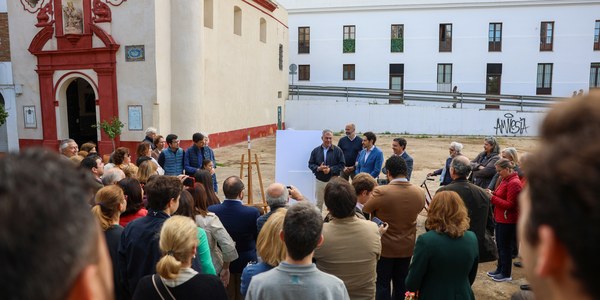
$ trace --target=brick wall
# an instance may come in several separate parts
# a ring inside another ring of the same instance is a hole
[[[10,53],[10,43],[9,36],[8,21],[8,17],[7,13],[0,13],[0,62],[7,62],[11,60]]]

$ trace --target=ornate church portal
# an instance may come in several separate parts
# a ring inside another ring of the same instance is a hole
[[[118,106],[116,68],[116,53],[120,46],[105,29],[110,28],[111,18],[111,6],[118,6],[126,0],[20,0],[25,10],[36,15],[37,23],[31,25],[41,28],[31,42],[28,50],[37,57],[37,71],[39,82],[44,146],[57,149],[59,140],[70,137],[75,139],[80,143],[97,139],[96,129],[91,130],[87,127],[119,115]],[[97,145],[102,154],[112,152],[112,142],[102,132]],[[100,41],[100,45],[93,46],[95,40]],[[51,41],[55,37],[55,44]]]

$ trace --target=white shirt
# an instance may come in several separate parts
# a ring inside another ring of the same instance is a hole
[[[374,144],[372,147],[366,150],[365,158],[364,161],[366,162],[368,157],[372,151],[375,147]]]

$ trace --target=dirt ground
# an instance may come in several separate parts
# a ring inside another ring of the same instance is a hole
[[[425,180],[427,173],[442,167],[448,155],[448,146],[453,140],[464,144],[463,154],[470,158],[474,158],[477,154],[483,150],[483,137],[459,137],[427,136],[423,135],[413,136],[404,136],[407,140],[407,151],[414,159],[414,166],[411,183],[420,184]],[[479,264],[477,277],[473,287],[474,292],[477,299],[510,299],[511,295],[519,290],[519,285],[527,283],[522,268],[513,268],[512,282],[497,283],[491,280],[485,273],[495,269],[495,262]],[[222,180],[230,176],[240,174],[240,163],[242,154],[247,154],[247,145],[245,142],[214,150],[218,165],[217,174],[220,188]],[[257,139],[252,141],[253,154],[258,153],[264,189],[274,181],[275,167],[275,136]],[[503,137],[499,139],[500,148],[515,147],[520,154],[534,150],[538,142],[535,138]],[[396,135],[378,135],[377,145],[382,149],[386,158],[392,154],[391,144]],[[261,199],[256,168],[253,172],[253,195],[255,203]],[[427,214],[424,210],[418,220],[418,234],[424,233],[424,222]],[[428,181],[427,185],[433,195],[439,186],[439,181]],[[337,134],[334,138],[335,145],[341,136]],[[247,173],[244,169],[244,182],[247,177]],[[315,147],[320,144],[320,139],[315,142]]]

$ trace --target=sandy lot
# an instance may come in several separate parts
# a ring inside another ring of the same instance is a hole
[[[483,137],[457,137],[429,136],[421,135],[419,136],[404,136],[407,140],[407,151],[414,159],[414,168],[411,182],[415,184],[421,184],[429,172],[442,167],[448,155],[448,147],[451,141],[461,142],[464,146],[463,154],[470,158],[474,158],[477,154],[483,150]],[[527,283],[521,268],[513,268],[513,282],[495,283],[484,273],[495,268],[495,262],[480,264],[477,277],[473,287],[477,299],[510,299],[511,294],[519,290],[519,285]],[[214,150],[219,167],[217,173],[219,184],[227,177],[233,175],[239,175],[241,155],[247,153],[247,143],[242,143]],[[259,154],[260,166],[264,189],[274,181],[275,159],[275,136],[257,139],[252,141],[253,153]],[[537,144],[537,139],[533,138],[508,137],[499,139],[500,148],[515,147],[521,153],[533,151]],[[395,135],[378,135],[377,145],[382,149],[386,158],[392,154],[391,143]],[[255,202],[261,199],[257,173],[254,167],[253,178],[253,193]],[[424,211],[418,219],[418,233],[424,232],[423,226],[426,214]],[[433,194],[439,186],[438,181],[429,181],[428,186]],[[335,145],[341,136],[337,134],[334,138]],[[320,141],[315,141],[315,147],[320,144]],[[244,177],[248,176],[244,170]]]

